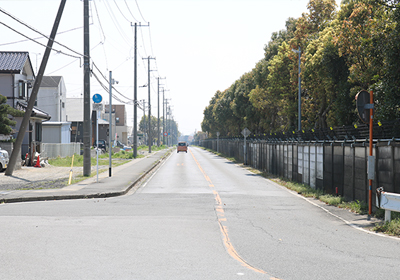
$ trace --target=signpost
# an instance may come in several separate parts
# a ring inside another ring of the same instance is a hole
[[[241,133],[244,137],[244,164],[247,165],[247,154],[246,143],[246,139],[251,133],[251,131],[246,127]]]
[[[369,123],[369,146],[368,169],[369,191],[369,215],[373,214],[372,213],[372,180],[374,180],[375,162],[375,158],[373,155],[373,111],[374,107],[373,100],[373,93],[372,91],[368,93],[366,90],[361,90],[356,96],[356,103],[358,112],[361,119],[364,123]]]
[[[219,153],[219,140],[220,132],[218,132],[216,133],[217,137],[217,153]]]
[[[98,178],[99,172],[99,162],[98,155],[99,151],[98,132],[98,123],[100,110],[101,112],[103,108],[103,104],[101,103],[102,99],[102,97],[100,94],[96,94],[94,95],[93,95],[92,99],[94,103],[93,105],[93,109],[96,110],[96,148],[97,166],[97,184],[99,180]]]

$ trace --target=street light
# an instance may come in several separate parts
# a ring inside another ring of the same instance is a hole
[[[298,54],[299,61],[298,80],[298,130],[301,131],[301,75],[300,77],[301,69],[301,50],[300,45],[298,50],[292,49],[292,51]]]

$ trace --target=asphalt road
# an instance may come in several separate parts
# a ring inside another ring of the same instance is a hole
[[[202,150],[190,147],[188,153],[175,153],[136,191],[122,197],[106,199],[7,204],[0,205],[0,270],[3,279],[397,279],[400,274],[399,258],[400,240],[376,235],[350,227],[343,221],[295,194],[224,159]]]

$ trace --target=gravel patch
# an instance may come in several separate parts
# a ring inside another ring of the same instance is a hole
[[[15,190],[48,189],[58,189],[67,186],[71,167],[58,167],[47,165],[41,168],[29,167],[24,166],[19,170],[15,170],[11,176],[6,176],[4,171],[0,173],[0,190]],[[72,178],[83,175],[83,167],[72,167]],[[92,172],[96,172],[97,167],[96,165],[91,167]],[[108,166],[99,166],[99,171],[103,169],[108,169]]]

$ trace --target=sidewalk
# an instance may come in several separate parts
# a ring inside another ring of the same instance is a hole
[[[27,190],[13,190],[0,192],[0,203],[6,203],[55,200],[76,199],[99,198],[112,197],[126,194],[131,188],[147,174],[162,162],[166,155],[168,155],[169,150],[161,150],[163,151],[154,152],[147,157],[133,160],[127,163],[112,169],[112,176],[109,178],[109,170],[99,174],[99,180],[97,183],[97,176],[92,177],[75,184],[59,189]]]

